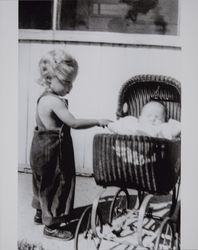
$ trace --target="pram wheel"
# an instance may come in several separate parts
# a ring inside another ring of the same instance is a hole
[[[87,207],[84,211],[77,225],[74,242],[74,250],[90,250],[99,249],[102,239],[98,238],[98,236],[94,234],[92,229],[91,226],[91,221],[92,207]],[[98,230],[101,234],[102,232],[102,223],[99,215],[97,213],[95,221],[96,225],[96,230]]]
[[[109,223],[112,224],[113,219],[117,218],[122,215],[127,213],[127,211],[129,208],[129,194],[127,190],[128,189],[121,189],[123,188],[119,189],[115,195],[110,207],[109,219]]]
[[[168,217],[166,217],[161,224],[158,232],[155,244],[155,250],[171,250],[175,249],[174,246],[174,230],[172,222],[170,218]]]

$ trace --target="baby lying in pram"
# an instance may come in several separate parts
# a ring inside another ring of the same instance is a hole
[[[162,138],[169,139],[174,139],[180,136],[181,132],[181,126],[180,122],[176,120],[170,119],[166,122],[166,109],[164,105],[159,102],[155,101],[151,101],[146,104],[143,108],[139,117],[127,116],[116,121],[108,124],[108,128],[111,132],[119,134],[135,135],[139,135]],[[154,147],[150,144],[138,144],[141,146],[134,147],[135,144],[131,144],[125,143],[124,139],[120,140],[118,139],[113,147],[112,147],[118,157],[120,158],[121,166],[128,168],[129,164],[133,164],[131,170],[135,172],[133,182],[137,182],[139,186],[144,187],[143,183],[150,183],[154,180],[153,176],[155,175],[154,170],[152,173],[152,166],[156,166],[158,162],[160,162],[163,158],[156,155],[160,152],[156,152]],[[118,236],[124,236],[128,231],[125,229],[130,228],[130,223],[132,223],[134,219],[129,212],[128,216],[123,215],[112,222],[112,233]],[[150,235],[150,239],[153,237],[154,233]],[[136,177],[139,172],[141,172],[140,176]],[[145,220],[145,228],[147,222]],[[127,162],[127,165],[122,164]],[[146,178],[142,177],[146,175]],[[156,190],[156,183],[155,185],[154,185]]]
[[[136,135],[140,135],[149,136],[168,139],[173,139],[179,137],[181,133],[181,126],[180,122],[169,118],[168,122],[165,122],[166,112],[164,105],[159,102],[155,101],[151,101],[146,104],[143,108],[139,118],[134,117],[132,116],[128,116],[121,118],[118,120],[114,122],[108,124],[108,128],[111,132],[119,134]]]

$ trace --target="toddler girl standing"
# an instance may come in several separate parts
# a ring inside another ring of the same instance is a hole
[[[79,129],[86,128],[90,128],[94,126],[106,126],[110,121],[106,119],[77,119],[69,112],[67,100],[62,98],[71,91],[73,82],[75,80],[78,70],[78,65],[75,59],[62,50],[52,50],[40,59],[39,65],[41,78],[40,79],[41,83],[46,87],[45,90],[37,100],[36,115],[36,125],[32,142],[30,154],[30,163],[33,175],[33,196],[32,205],[36,210],[36,214],[34,218],[35,223],[39,224],[44,223],[44,235],[50,237],[68,240],[72,238],[72,232],[61,230],[60,225],[65,217],[69,220],[69,216],[73,207],[74,202],[75,180],[75,168],[73,147],[70,132],[70,128]]]

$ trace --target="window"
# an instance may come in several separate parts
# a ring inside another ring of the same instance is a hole
[[[179,23],[179,0],[95,0],[19,0],[19,40],[39,40],[85,42],[102,43],[121,44],[131,45],[136,44],[141,45],[164,46],[180,48]],[[148,34],[150,36],[144,36]],[[166,40],[164,36],[166,34]]]
[[[52,20],[53,4],[53,0],[19,0],[19,28],[22,29],[42,29],[46,30],[48,29],[52,29]]]
[[[59,8],[57,11],[57,17],[58,15],[57,22],[57,29],[66,30],[74,30],[77,28],[78,24],[77,7],[78,0],[63,0],[59,6]],[[60,14],[60,18],[59,16]]]
[[[155,34],[178,35],[178,0],[117,0],[19,0],[19,28],[24,29],[39,29],[68,30],[113,32],[122,33]]]

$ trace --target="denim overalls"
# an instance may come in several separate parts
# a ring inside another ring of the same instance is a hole
[[[30,164],[32,169],[33,183],[33,197],[32,204],[33,208],[42,210],[42,223],[48,226],[61,223],[65,215],[70,215],[72,208],[73,210],[75,186],[75,168],[73,147],[72,140],[70,133],[70,127],[63,124],[59,129],[53,130],[46,130],[37,112],[36,115],[37,125],[34,131],[30,153]],[[49,93],[43,93],[37,101],[37,106],[41,97],[45,95],[49,95]],[[66,107],[67,103],[65,103]]]

